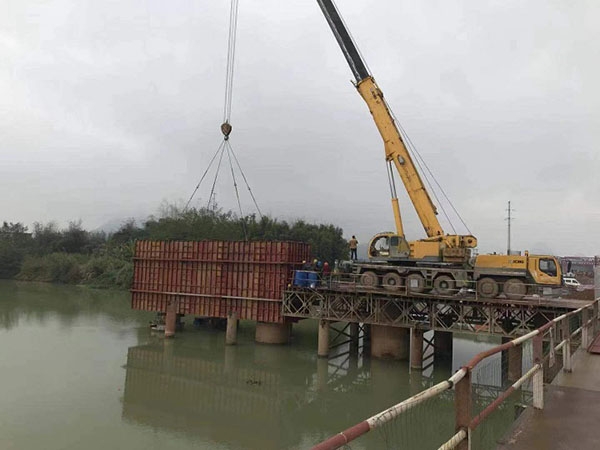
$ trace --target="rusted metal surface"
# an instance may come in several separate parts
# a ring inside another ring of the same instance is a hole
[[[440,446],[438,450],[451,450],[455,448],[462,442],[467,438],[467,433],[466,431],[461,429],[461,430],[456,433],[453,437],[441,446]]]
[[[592,342],[588,348],[588,352],[596,354],[600,354],[600,335],[598,335]]]
[[[528,379],[532,377],[542,369],[541,364],[537,364],[526,373],[526,374],[519,378],[516,382],[503,392],[478,414],[471,421],[468,428],[471,429],[475,429],[478,425],[504,402],[508,398],[525,383]]]
[[[312,450],[331,450],[339,448],[343,446],[370,431],[369,423],[365,420],[335,435],[313,447]]]
[[[261,241],[252,242],[232,241],[201,241],[197,242],[137,241],[134,259],[134,279],[132,289],[132,309],[165,312],[170,301],[178,301],[178,314],[225,318],[232,311],[237,312],[239,318],[267,322],[282,323],[281,304],[284,290],[291,279],[293,270],[299,269],[303,261],[310,257],[310,245],[299,242],[283,242]]]
[[[345,445],[372,430],[381,426],[397,417],[417,405],[428,399],[435,397],[452,388],[455,384],[462,380],[466,373],[465,369],[461,369],[447,380],[437,384],[373,416],[331,437],[313,447],[312,450],[332,450],[337,449]]]
[[[469,449],[471,444],[471,431],[479,426],[484,420],[529,379],[533,379],[533,408],[544,409],[543,366],[544,362],[543,343],[546,332],[550,334],[551,353],[557,348],[570,346],[570,339],[581,330],[585,330],[593,337],[596,329],[598,305],[598,299],[582,307],[554,318],[535,330],[492,349],[480,353],[473,358],[449,379],[408,399],[403,402],[332,437],[312,449],[333,449],[341,447],[351,441],[350,437],[355,438],[373,429],[380,422],[374,418],[381,418],[384,424],[404,412],[403,405],[412,403],[425,395],[429,397],[439,395],[446,390],[454,387],[456,429],[457,433],[439,449]],[[533,367],[529,370],[507,389],[500,393],[476,416],[472,418],[472,386],[471,375],[474,368],[483,360],[495,354],[521,346],[528,340],[532,340],[533,360]],[[579,313],[582,318],[582,326],[574,332],[570,332],[569,320]],[[562,341],[555,347],[552,336],[558,327],[560,328]],[[570,370],[570,362],[564,366],[566,371]],[[593,342],[600,344],[600,335]],[[393,410],[396,414],[388,414]]]

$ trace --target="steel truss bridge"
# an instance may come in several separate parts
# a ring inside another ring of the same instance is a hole
[[[292,318],[306,318],[336,322],[355,322],[368,324],[476,334],[490,334],[508,337],[513,337],[525,334],[541,326],[561,314],[580,307],[589,301],[583,300],[534,297],[517,300],[497,298],[493,299],[485,299],[460,295],[449,297],[418,295],[399,295],[380,289],[354,291],[325,288],[310,289],[309,288],[285,290],[283,301],[283,315]]]

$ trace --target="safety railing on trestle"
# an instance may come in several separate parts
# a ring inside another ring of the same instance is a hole
[[[401,443],[411,443],[410,447],[449,449],[481,449],[494,447],[495,443],[507,431],[518,412],[529,406],[542,410],[544,406],[544,381],[549,382],[557,370],[572,371],[572,354],[578,348],[587,349],[598,332],[599,298],[585,306],[557,317],[530,333],[478,354],[449,378],[345,430],[314,446],[312,450],[328,450],[343,447],[373,430],[382,430],[383,443],[378,443],[378,448],[396,448]],[[418,408],[428,403],[427,414]],[[486,386],[486,395],[481,395],[482,386]],[[420,418],[411,418],[411,413]],[[414,436],[406,438],[412,432]]]

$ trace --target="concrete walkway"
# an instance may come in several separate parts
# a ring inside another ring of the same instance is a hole
[[[499,446],[497,450],[600,450],[600,354],[589,354],[584,350],[579,350],[573,357],[573,373],[560,372],[551,385],[546,386],[544,410],[528,409],[515,424],[509,434]]]

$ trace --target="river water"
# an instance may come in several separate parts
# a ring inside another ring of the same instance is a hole
[[[295,325],[291,344],[286,346],[257,345],[253,342],[254,324],[242,321],[238,334],[238,346],[224,346],[224,332],[206,326],[194,327],[192,318],[187,318],[186,330],[169,341],[147,327],[153,314],[130,310],[128,292],[95,290],[79,287],[0,281],[0,448],[5,449],[218,449],[270,449],[305,448],[443,379],[476,353],[499,342],[493,339],[482,341],[455,338],[453,363],[440,363],[422,373],[417,371],[409,372],[407,363],[373,360],[345,355],[343,345],[336,350],[341,356],[323,361],[316,357],[317,340],[316,323],[308,321]],[[396,447],[401,441],[413,449],[426,448],[451,436],[453,427],[452,398],[423,406],[410,425],[413,436],[405,436],[392,426],[352,445],[352,449]],[[433,431],[422,423],[436,417],[441,429]]]

